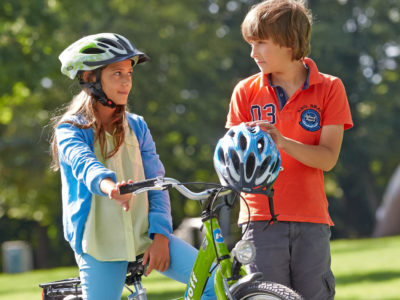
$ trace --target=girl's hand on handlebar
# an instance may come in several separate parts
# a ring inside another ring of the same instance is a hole
[[[107,178],[101,181],[101,189],[104,193],[108,194],[108,197],[112,200],[116,201],[118,204],[122,206],[125,211],[129,211],[129,202],[132,197],[132,193],[125,194],[121,195],[119,192],[119,187],[127,184],[125,181],[114,183],[111,179]],[[130,180],[129,179],[128,183],[132,183],[134,181]]]
[[[143,265],[148,264],[147,270],[145,276],[149,275],[153,269],[161,272],[165,272],[169,267],[170,262],[169,251],[169,239],[161,234],[155,234],[153,242],[146,250],[143,257]]]
[[[127,211],[129,210],[129,202],[132,197],[132,193],[124,194],[121,195],[119,191],[119,187],[128,184],[124,181],[120,182],[118,182],[115,186],[110,192],[109,195],[110,199],[112,199],[114,200],[123,207],[124,210]],[[128,183],[133,183],[133,181],[132,180],[128,180]]]

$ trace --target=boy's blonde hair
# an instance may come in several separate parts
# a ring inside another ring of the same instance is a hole
[[[310,50],[310,44],[312,17],[311,11],[305,7],[304,1],[300,0],[267,0],[253,6],[247,14],[241,26],[242,34],[244,38],[247,42],[258,40],[271,40],[277,44],[284,47],[292,48],[293,52],[292,60],[299,60],[307,56]]]

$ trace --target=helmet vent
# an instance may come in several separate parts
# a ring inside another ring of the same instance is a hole
[[[238,154],[232,149],[230,149],[230,154],[232,161],[234,167],[237,172],[239,172],[240,159],[239,158]]]
[[[112,40],[104,38],[101,38],[97,40],[102,43],[103,43],[115,48],[122,49],[121,45],[120,45]]]
[[[223,138],[218,141],[213,157],[214,166],[222,185],[234,187],[235,190],[246,193],[263,193],[272,187],[281,169],[281,158],[280,153],[272,138],[266,131],[262,130],[257,126],[251,127],[244,123],[233,126],[227,130]]]
[[[246,175],[248,179],[252,174],[253,174],[255,166],[255,157],[253,153],[251,153],[248,158],[247,160],[246,167]]]
[[[225,165],[226,165],[224,154],[223,150],[221,147],[218,151],[218,156],[221,162]]]
[[[257,145],[258,153],[260,154],[264,151],[265,145],[264,139],[260,139],[257,141]]]
[[[272,173],[274,173],[276,170],[279,164],[279,160],[278,158],[275,162],[275,163],[272,169]]]
[[[104,43],[99,42],[98,45],[106,48],[109,48],[109,45]]]
[[[244,150],[242,151],[246,150],[247,146],[247,141],[246,137],[242,134],[241,134],[239,139],[239,143],[241,150]]]
[[[271,156],[269,156],[271,155],[267,156],[266,160],[265,158],[260,168],[259,173],[262,174],[265,172],[271,160]]]
[[[85,49],[80,51],[81,53],[90,54],[100,54],[105,52],[104,50],[97,48],[87,48]]]

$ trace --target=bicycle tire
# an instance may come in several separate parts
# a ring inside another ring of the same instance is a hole
[[[233,293],[234,299],[239,300],[304,300],[300,295],[291,289],[281,284],[265,281],[254,281],[247,284],[237,290]]]

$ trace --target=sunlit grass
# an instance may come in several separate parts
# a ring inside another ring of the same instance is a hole
[[[70,267],[66,268],[57,268],[49,270],[37,270],[25,273],[7,274],[0,274],[0,300],[24,300],[28,299],[35,300],[40,300],[42,291],[39,287],[39,283],[53,281],[78,276],[78,270],[74,267]]]
[[[332,242],[332,268],[336,278],[336,300],[366,299],[371,300],[391,300],[400,299],[400,236],[387,238],[354,240],[338,240]],[[41,300],[41,289],[37,286],[41,283],[79,276],[76,266],[46,270],[37,270],[25,273],[13,274],[0,274],[0,300]],[[183,296],[185,285],[166,278],[156,272],[152,272],[151,276],[144,278],[143,283],[148,293],[148,300],[162,300],[173,299]],[[128,293],[125,289],[122,299],[126,299]]]
[[[332,268],[336,278],[336,295],[335,299],[339,300],[364,299],[375,299],[379,300],[400,299],[400,237],[392,237],[390,238],[367,239],[357,240],[341,240],[332,242]]]
[[[11,274],[0,274],[0,300],[24,300],[28,299],[33,300],[41,300],[41,288],[39,288],[39,283],[54,281],[78,276],[78,269],[75,267],[65,267],[63,268],[57,268],[49,270],[37,270],[25,273]],[[183,296],[185,288],[184,284],[171,280],[155,271],[153,271],[149,277],[143,277],[143,286],[147,289],[148,300],[164,300],[177,298]],[[129,292],[125,288],[122,299],[126,299]]]

